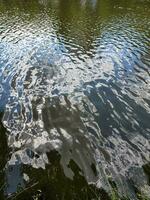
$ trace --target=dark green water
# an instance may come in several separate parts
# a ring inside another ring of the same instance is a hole
[[[0,0],[0,200],[10,199],[25,200],[114,200],[122,199],[143,200],[150,199],[150,0],[39,0]]]

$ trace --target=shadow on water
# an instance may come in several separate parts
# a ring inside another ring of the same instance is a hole
[[[94,183],[97,178],[97,172],[96,165],[92,151],[91,143],[85,133],[86,131],[83,123],[80,118],[80,111],[76,107],[72,109],[70,102],[65,95],[64,100],[67,105],[63,105],[58,98],[52,99],[52,103],[50,99],[45,99],[45,103],[40,117],[37,111],[38,106],[41,102],[39,98],[34,102],[32,102],[33,108],[33,119],[36,123],[31,136],[25,134],[25,129],[23,134],[19,136],[19,138],[16,137],[16,141],[19,140],[25,141],[21,148],[15,148],[13,157],[9,160],[9,164],[6,168],[5,172],[6,176],[5,178],[7,187],[4,186],[5,192],[8,196],[8,199],[51,199],[100,199],[98,198],[109,200],[110,198],[104,189],[96,187]],[[41,116],[44,124],[44,128],[48,134],[46,138],[42,137],[35,132],[38,125],[38,121]],[[88,179],[93,180],[89,185]],[[39,137],[40,143],[38,140]]]
[[[6,185],[5,178],[5,166],[7,162],[8,158],[9,148],[8,149],[7,141],[6,130],[1,122],[0,123],[0,153],[1,151],[0,156],[0,199],[3,199],[4,197],[4,189]],[[4,113],[0,112],[0,118],[2,122],[2,118],[3,114]]]
[[[126,113],[125,106],[116,107],[117,103],[116,97],[109,90],[109,94],[106,98],[107,93],[107,89],[113,85],[113,88],[117,87],[119,94],[120,88],[114,85],[111,82],[108,87],[100,86],[99,91],[94,91],[93,86],[91,92],[86,92],[85,101],[83,98],[81,104],[73,106],[67,96],[50,98],[42,99],[37,99],[32,102],[33,120],[30,132],[26,126],[23,131],[18,133],[21,135],[15,135],[13,151],[5,170],[5,177],[6,181],[5,194],[10,195],[9,199],[102,199],[119,198],[117,194],[121,194],[122,198],[128,194],[132,199],[136,193],[147,193],[142,189],[148,184],[149,170],[149,165],[147,164],[142,167],[143,163],[148,161],[148,151],[147,140],[149,136],[144,130],[148,127],[139,121],[136,111],[144,113],[143,117],[149,118],[142,108],[130,99],[126,100],[124,95],[120,95],[122,99],[129,103],[130,109],[133,109],[137,123],[133,123],[133,116],[131,126],[121,113]],[[100,118],[99,112],[105,118],[104,122]],[[90,111],[91,104],[95,112]],[[136,106],[139,106],[139,110],[134,111]],[[42,105],[41,111],[39,113],[39,105]],[[95,97],[98,93],[102,96]],[[114,107],[113,112],[111,108],[112,104]],[[16,144],[21,141],[21,146]],[[105,109],[107,103],[107,113]],[[99,105],[101,108],[101,113],[99,110]],[[122,120],[116,118],[120,116]],[[114,113],[116,117],[112,117]],[[139,132],[135,132],[138,128]],[[84,107],[84,112],[81,111]],[[44,124],[40,125],[41,121]]]
[[[81,199],[98,199],[100,198],[108,200],[110,199],[106,192],[104,190],[96,188],[93,184],[89,185],[84,177],[84,176],[81,175],[81,171],[77,164],[72,160],[69,161],[68,167],[73,171],[74,175],[72,180],[66,177],[64,173],[63,169],[60,163],[61,158],[60,154],[56,151],[51,151],[51,152],[47,154],[50,165],[47,165],[45,169],[34,169],[28,166],[22,166],[22,171],[25,173],[29,174],[30,178],[30,182],[26,184],[26,189],[18,190],[18,192],[15,197],[18,199],[42,199],[40,200],[49,199],[76,199],[74,200]]]

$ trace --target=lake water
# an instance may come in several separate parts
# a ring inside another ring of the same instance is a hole
[[[0,200],[7,199],[30,200],[95,200],[140,199],[150,199],[150,0],[144,0],[24,0],[0,0],[0,137]]]

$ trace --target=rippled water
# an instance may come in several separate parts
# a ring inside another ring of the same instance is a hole
[[[140,0],[113,0],[67,0],[26,0],[4,0],[0,0],[0,116],[1,120],[0,129],[0,199],[36,199],[48,200],[63,199],[67,200],[117,199],[121,198],[138,199],[150,199],[150,193],[150,8],[150,0]]]

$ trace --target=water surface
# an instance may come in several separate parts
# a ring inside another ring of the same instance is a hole
[[[0,117],[1,121],[0,128],[0,199],[43,199],[87,200],[98,199],[106,200],[123,198],[136,199],[141,198],[146,199],[150,198],[150,83],[150,1],[142,0],[113,0],[32,0],[0,0]]]

